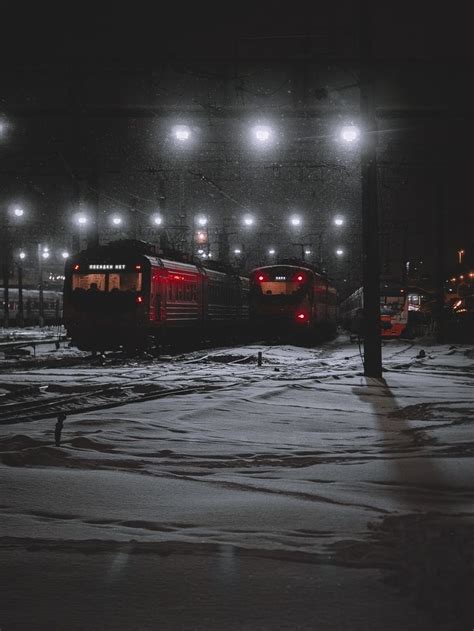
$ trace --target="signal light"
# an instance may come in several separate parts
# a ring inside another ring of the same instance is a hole
[[[302,275],[298,275],[297,278],[298,281],[302,281],[303,280],[303,276]]]
[[[297,316],[296,316],[298,320],[303,321],[306,319],[306,314],[304,313],[298,313]]]
[[[80,269],[80,265],[79,264],[75,264],[74,266],[74,270],[77,271]]]
[[[264,276],[263,275],[259,275],[258,278],[259,281],[263,281],[264,280]]]
[[[141,296],[137,296],[136,298],[136,302],[139,304],[143,303],[143,297]]]
[[[141,265],[136,265],[135,268],[137,270],[141,270]]]

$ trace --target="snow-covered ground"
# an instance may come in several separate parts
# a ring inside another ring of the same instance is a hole
[[[11,582],[3,589],[6,600],[5,629],[458,629],[470,628],[473,567],[473,493],[474,347],[426,345],[396,341],[384,344],[384,382],[364,378],[358,347],[343,338],[319,348],[253,345],[144,361],[111,361],[104,366],[23,369],[0,374],[1,412],[18,405],[20,393],[27,408],[59,399],[71,412],[64,424],[61,448],[54,447],[54,418],[1,425],[0,468],[2,533],[0,554]],[[107,387],[107,403],[121,406],[84,412],[84,399],[73,399],[79,393],[89,393],[95,407],[100,407]],[[257,351],[263,352],[263,366],[256,366]],[[56,599],[63,598],[59,617]]]

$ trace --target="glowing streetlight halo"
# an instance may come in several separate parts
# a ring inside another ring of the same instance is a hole
[[[248,214],[246,214],[242,219],[244,226],[249,227],[253,226],[255,223],[255,219],[252,215]]]
[[[68,251],[63,250],[61,253],[62,258],[65,259],[69,258],[70,255]]]
[[[24,209],[23,208],[19,206],[15,206],[12,211],[14,216],[17,218],[23,217],[25,213]]]
[[[196,222],[198,226],[202,227],[206,226],[208,222],[208,218],[206,216],[202,215],[198,215],[196,218]]]
[[[75,215],[75,221],[80,227],[84,227],[88,223],[89,219],[87,215],[84,213],[80,212]]]
[[[339,247],[335,250],[336,256],[340,257],[344,255],[344,249],[340,247]]]
[[[340,133],[340,139],[346,143],[350,144],[354,143],[359,140],[360,136],[360,129],[356,125],[352,124],[345,125],[341,128]]]
[[[21,250],[18,255],[20,260],[25,260],[26,256],[27,256],[25,252],[22,250]]]
[[[300,227],[302,224],[302,220],[300,216],[295,214],[291,216],[290,215],[289,222],[292,227]]]
[[[191,139],[191,129],[188,125],[180,124],[174,126],[172,132],[175,139],[176,140],[181,143],[185,143]]]
[[[273,133],[271,128],[267,125],[255,125],[252,130],[255,140],[260,144],[267,144],[272,138]]]
[[[111,223],[115,226],[120,226],[123,222],[122,217],[119,215],[116,214],[111,217]]]
[[[276,251],[274,248],[270,248],[268,251],[268,254],[271,256],[275,255]]]
[[[158,213],[154,213],[156,214],[153,214],[151,219],[152,223],[156,226],[160,226],[163,224],[163,220],[162,216]]]
[[[344,225],[345,221],[343,217],[339,216],[336,216],[333,221],[334,225],[338,226],[339,227],[343,225]]]

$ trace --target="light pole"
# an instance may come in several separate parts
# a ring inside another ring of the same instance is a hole
[[[11,219],[16,222],[23,219],[25,212],[21,206],[15,205],[9,207],[5,213],[0,213],[1,224],[0,229],[1,233],[0,238],[1,261],[3,277],[4,301],[3,318],[3,327],[9,328],[10,313],[9,304],[9,293],[10,275],[12,264],[12,234]]]
[[[18,314],[17,325],[23,328],[24,324],[24,312],[23,289],[23,262],[26,257],[26,254],[23,250],[19,252],[18,257],[17,269],[18,271]]]
[[[364,128],[364,136],[361,149],[362,227],[363,261],[363,289],[365,322],[364,341],[364,376],[382,379],[382,359],[380,325],[380,274],[377,181],[377,125],[375,107],[375,95],[372,66],[371,9],[369,0],[362,0],[360,16],[360,48],[361,60],[360,83],[360,113]],[[346,138],[346,142],[353,142],[357,139]]]
[[[74,235],[73,242],[73,250],[79,252],[81,248],[83,237],[87,226],[89,222],[89,216],[83,212],[79,212],[74,215],[73,220],[74,223],[77,227],[78,233]]]
[[[43,260],[49,259],[49,251],[47,247],[38,242],[37,245],[38,269],[38,278],[39,300],[39,326],[42,327],[44,326],[44,297],[43,274]]]

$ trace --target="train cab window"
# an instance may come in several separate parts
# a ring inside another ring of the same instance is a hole
[[[106,281],[106,274],[73,274],[72,281],[72,290],[82,290],[86,291],[94,287],[94,283],[96,289],[100,291],[105,291]]]
[[[123,292],[140,291],[142,286],[142,277],[141,273],[133,272],[124,272],[122,273],[98,274],[73,274],[72,283],[72,289],[75,290],[107,292]]]
[[[292,295],[298,292],[302,289],[302,285],[300,282],[270,281],[266,281],[260,283],[261,290],[263,295]]]
[[[108,290],[118,289],[120,291],[140,291],[142,287],[142,274],[135,272],[128,272],[124,273],[113,273],[109,274]]]
[[[381,296],[381,300],[380,309],[382,315],[395,315],[401,313],[403,310],[405,302],[405,296]]]

